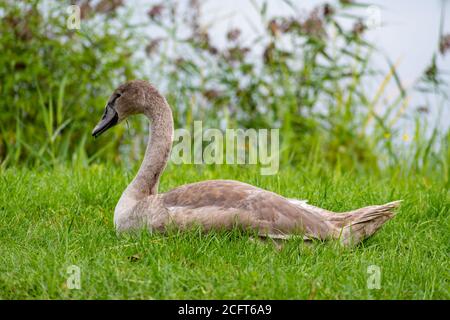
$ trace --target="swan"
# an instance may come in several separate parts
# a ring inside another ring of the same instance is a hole
[[[343,213],[336,213],[313,206],[301,200],[289,199],[277,194],[242,182],[229,180],[211,180],[183,185],[165,193],[158,193],[159,179],[166,166],[171,150],[173,135],[173,119],[171,109],[166,100],[153,85],[143,80],[133,80],[120,85],[110,96],[101,119],[91,133],[96,138],[110,128],[132,115],[143,114],[149,119],[151,133],[142,163],[135,177],[122,194],[115,208],[114,223],[117,232],[122,232],[145,228],[152,232],[164,232],[171,224],[180,230],[185,230],[194,226],[201,226],[203,231],[231,229],[236,226],[255,231],[259,236],[277,239],[285,239],[299,235],[305,239],[337,239],[344,245],[355,244],[372,235],[388,220],[394,216],[394,209],[398,207],[400,200],[381,205],[374,205]]]

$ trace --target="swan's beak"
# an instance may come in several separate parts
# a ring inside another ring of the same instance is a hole
[[[101,120],[100,121],[93,130],[92,132],[92,136],[97,137],[107,130],[112,127],[118,123],[118,114],[110,104],[108,104],[105,109],[104,113]]]

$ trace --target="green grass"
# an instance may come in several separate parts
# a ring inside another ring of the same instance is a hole
[[[337,211],[342,211],[398,199],[405,199],[397,216],[375,235],[356,248],[350,249],[341,248],[335,243],[314,243],[308,246],[297,240],[287,241],[280,251],[272,242],[251,241],[250,235],[240,232],[216,233],[202,235],[194,231],[187,233],[172,233],[167,236],[143,233],[136,236],[116,236],[113,226],[113,210],[122,191],[132,176],[132,172],[101,166],[92,166],[88,169],[76,170],[64,167],[52,170],[8,169],[0,173],[0,298],[5,299],[114,299],[118,298],[133,299],[334,299],[449,299],[449,190],[440,178],[419,178],[396,173],[377,178],[354,174],[309,173],[287,169],[275,176],[261,177],[256,170],[243,167],[230,168],[180,167],[171,166],[163,176],[159,191],[164,191],[184,183],[214,178],[228,178],[241,180],[279,193],[286,196],[307,199],[313,204]],[[72,264],[81,268],[81,290],[71,290],[66,287],[67,269]],[[380,290],[367,288],[368,268],[371,264],[381,267],[381,286]]]

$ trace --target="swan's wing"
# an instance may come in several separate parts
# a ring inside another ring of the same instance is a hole
[[[213,206],[217,207],[226,208],[235,207],[237,204],[246,199],[253,194],[267,191],[261,189],[242,182],[231,180],[209,180],[201,182],[183,185],[161,195],[162,200],[167,207],[183,207],[196,208]]]
[[[263,233],[282,234],[298,231],[302,231],[307,234],[319,235],[328,233],[329,226],[319,216],[279,195],[238,181],[222,180],[210,180],[180,187],[161,195],[161,199],[169,211],[170,215],[177,225],[188,225],[197,223],[207,227],[222,226],[226,228],[232,227],[237,219],[240,225],[249,227],[253,229],[263,230]]]
[[[259,236],[263,238],[270,238],[276,240],[287,240],[299,236],[306,240],[310,240],[312,236],[304,235],[296,230],[296,234],[292,234],[294,228],[284,228],[278,224],[261,218],[253,214],[247,210],[234,208],[225,208],[214,206],[207,206],[198,208],[176,207],[169,207],[168,209],[170,222],[175,224],[179,228],[183,230],[197,226],[201,226],[203,230],[230,230],[236,226],[257,231]]]
[[[303,205],[307,204],[308,200],[302,200],[290,198],[286,199],[288,200],[292,203],[296,205],[302,206]]]

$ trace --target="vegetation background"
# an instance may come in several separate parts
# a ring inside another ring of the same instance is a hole
[[[350,1],[341,1],[334,4],[320,4],[304,17],[286,16],[267,19],[267,3],[255,4],[267,31],[251,43],[244,44],[239,28],[232,28],[227,32],[228,46],[219,50],[205,27],[200,24],[200,1],[189,1],[183,6],[171,1],[147,7],[148,21],[144,24],[134,24],[129,18],[134,7],[118,13],[125,6],[123,1],[74,1],[80,6],[81,30],[70,30],[67,26],[69,2],[1,1],[1,71],[0,156],[2,169],[12,165],[52,166],[68,162],[82,166],[101,161],[121,162],[124,157],[138,162],[143,145],[142,138],[148,134],[145,122],[135,120],[128,131],[123,127],[114,131],[115,137],[103,141],[102,149],[89,135],[111,90],[120,83],[136,77],[150,78],[164,93],[173,107],[176,127],[191,127],[194,120],[202,119],[208,127],[281,128],[283,164],[295,165],[302,162],[324,162],[331,165],[373,171],[393,165],[423,172],[436,165],[448,179],[448,131],[440,132],[423,114],[432,106],[409,106],[408,95],[393,65],[386,75],[373,68],[371,61],[377,46],[366,41],[364,19],[354,10],[369,6]],[[449,35],[441,34],[435,56],[411,90],[419,90],[439,101],[432,107],[441,108],[448,107],[448,92],[447,73],[436,64],[436,57],[449,52]],[[415,127],[414,142],[404,147],[397,123],[405,118]],[[386,95],[386,86],[391,82],[399,87],[399,95],[394,97]],[[159,37],[151,38],[144,33],[144,28],[155,28]],[[258,47],[265,48],[260,56],[253,50]],[[120,149],[120,145],[134,147]]]
[[[366,39],[367,24],[359,12],[369,5],[350,0],[320,3],[304,16],[290,15],[268,18],[266,2],[253,2],[265,31],[252,43],[245,42],[239,28],[229,28],[225,48],[218,48],[201,19],[201,1],[166,1],[143,8],[129,8],[120,0],[78,1],[2,0],[0,4],[0,195],[0,237],[2,241],[0,275],[0,298],[33,297],[55,298],[60,297],[148,297],[145,285],[135,296],[129,291],[141,281],[110,287],[98,276],[87,293],[71,293],[59,285],[64,274],[61,268],[76,256],[88,265],[90,259],[83,260],[65,240],[88,244],[86,234],[96,230],[108,241],[121,241],[120,245],[141,246],[146,241],[167,241],[158,239],[118,240],[113,235],[111,215],[120,190],[132,176],[140,162],[148,129],[145,119],[130,119],[129,125],[119,126],[95,142],[90,135],[112,90],[120,83],[137,77],[150,80],[164,93],[173,109],[176,127],[190,128],[195,120],[204,120],[204,127],[235,128],[281,128],[281,171],[277,177],[258,178],[238,172],[257,172],[245,164],[236,168],[170,165],[161,189],[205,178],[245,178],[250,182],[292,197],[306,197],[337,211],[400,197],[409,200],[400,213],[416,212],[398,219],[397,232],[409,244],[401,247],[386,234],[383,251],[375,246],[370,254],[379,260],[384,251],[389,262],[399,253],[403,268],[413,259],[409,281],[417,283],[411,288],[406,280],[376,295],[351,287],[346,289],[335,283],[325,288],[323,282],[304,282],[298,287],[272,287],[273,294],[259,295],[256,284],[238,281],[229,284],[237,295],[231,295],[202,278],[200,287],[191,286],[179,291],[164,287],[151,297],[261,297],[295,298],[297,290],[307,287],[317,293],[299,295],[303,298],[369,297],[382,298],[448,298],[448,238],[450,131],[431,122],[424,114],[449,108],[448,73],[439,66],[439,58],[450,53],[450,36],[441,30],[434,57],[412,87],[405,88],[393,62],[387,56],[388,72],[375,69],[372,62],[377,46]],[[330,277],[340,268],[353,275],[351,265],[361,265],[362,252],[346,253],[348,264],[342,265],[331,250],[318,248],[303,262],[295,260],[288,254],[275,259],[276,268],[284,270],[286,263],[306,267],[315,279],[322,277],[313,266],[320,260],[327,259],[336,266],[328,270]],[[56,254],[43,260],[37,258],[42,241],[32,241],[23,247],[18,244],[34,236],[40,239],[48,237],[47,250],[54,246]],[[80,7],[81,30],[70,30],[67,26],[70,3]],[[135,259],[149,262],[156,276],[162,265],[174,257],[161,251],[159,263],[141,258],[152,253],[144,249]],[[176,267],[176,271],[192,265],[192,273],[185,274],[193,284],[200,271],[195,266],[206,258],[198,249],[195,260]],[[413,91],[436,103],[423,106],[411,105],[409,97]],[[230,251],[220,253],[233,261],[246,242],[234,241]],[[136,24],[130,17],[133,10],[147,10],[148,21]],[[406,120],[414,130],[413,136],[404,136],[398,124]],[[87,217],[79,212],[94,211],[96,227],[89,231]],[[189,238],[182,238],[169,245],[182,247],[190,255]],[[59,269],[55,274],[36,267],[37,263],[54,266],[57,258]],[[108,167],[115,180],[108,177],[110,185],[102,190],[103,173]],[[434,230],[436,237],[417,237],[420,229]],[[21,281],[14,262],[20,262],[22,273],[31,272],[26,280]],[[269,253],[265,247],[254,252],[256,261]],[[388,85],[398,86],[398,96],[387,95]],[[213,275],[227,274],[228,262],[215,261],[224,268]],[[95,264],[122,258],[114,253]],[[355,187],[356,182],[374,192],[367,194]],[[213,238],[209,238],[205,251],[215,249]],[[98,241],[85,255],[99,250],[102,242]],[[143,31],[153,27],[158,36],[150,37]],[[247,270],[248,262],[238,259],[241,267]],[[345,204],[330,200],[341,195]],[[67,211],[80,213],[67,220]],[[418,262],[429,261],[430,271]],[[298,10],[299,3],[284,0]],[[270,285],[263,282],[264,291],[271,292]],[[358,284],[365,283],[363,278],[354,276]],[[397,265],[393,278],[403,269]],[[93,194],[100,191],[104,198],[100,199]],[[286,277],[301,276],[297,271],[290,274]],[[299,181],[310,185],[302,190]],[[422,273],[424,281],[413,280]],[[258,279],[252,270],[247,276]],[[33,190],[21,189],[25,183]],[[414,250],[412,257],[403,253]],[[222,238],[216,246],[225,245]],[[47,212],[56,213],[51,219]],[[254,48],[263,48],[262,54]]]

